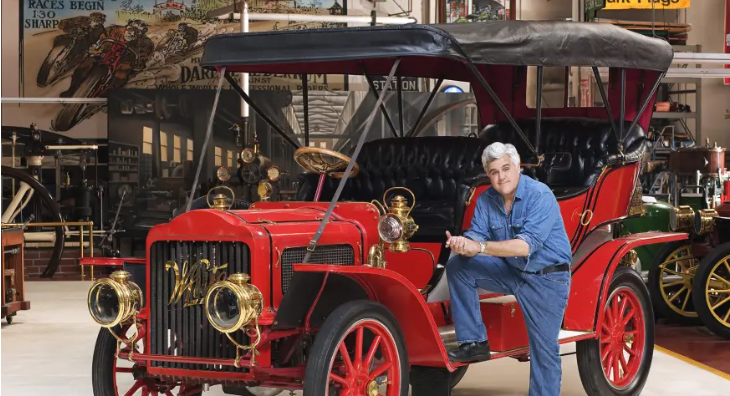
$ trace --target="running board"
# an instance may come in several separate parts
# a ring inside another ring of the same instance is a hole
[[[439,333],[447,351],[457,348],[455,329],[453,325],[449,325],[447,326],[443,326],[438,328]],[[560,345],[592,337],[594,333],[590,332],[577,331],[561,330],[558,337]],[[490,355],[509,355],[518,353],[521,351],[527,351],[529,348],[522,348],[510,351],[498,352],[492,351]]]

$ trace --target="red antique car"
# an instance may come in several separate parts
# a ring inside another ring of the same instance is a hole
[[[296,202],[256,202],[247,210],[228,210],[225,205],[189,211],[149,231],[146,265],[131,265],[93,284],[89,292],[89,312],[101,326],[93,358],[93,387],[95,396],[142,394],[193,395],[220,384],[226,393],[244,395],[303,389],[304,395],[407,395],[410,383],[414,396],[449,393],[469,366],[449,362],[446,351],[455,345],[444,266],[450,253],[444,246],[446,230],[457,235],[469,227],[478,195],[490,187],[481,163],[482,150],[494,140],[516,144],[523,160],[524,174],[549,184],[558,199],[573,251],[572,286],[559,343],[577,342],[578,369],[588,395],[639,395],[648,376],[653,354],[654,316],[646,287],[624,256],[637,246],[687,239],[684,233],[650,232],[620,237],[616,224],[641,212],[641,190],[637,182],[647,143],[645,134],[658,84],[674,57],[670,44],[609,25],[565,22],[499,21],[490,23],[327,29],[220,35],[207,40],[202,65],[220,72],[219,88],[225,78],[264,120],[271,121],[239,86],[231,73],[330,74],[388,75],[385,85],[349,156],[329,150],[306,147],[296,150],[297,161],[307,170]],[[419,119],[410,132],[393,130],[394,138],[364,141],[391,81],[401,75],[440,80],[425,104],[427,108],[443,79],[471,82],[478,107],[481,132],[476,136],[417,136]],[[517,300],[482,289],[481,308],[494,359],[506,357],[529,360],[528,336]],[[574,66],[593,71],[595,100],[588,104],[542,104],[543,70],[561,68],[567,76]],[[537,71],[535,106],[528,106],[528,69]],[[601,70],[610,80],[604,85]]]

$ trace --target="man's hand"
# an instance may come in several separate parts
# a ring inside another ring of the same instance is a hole
[[[481,248],[478,242],[472,240],[468,238],[461,236],[452,236],[447,230],[446,233],[447,239],[446,243],[446,247],[452,249],[456,253],[465,256],[470,257],[474,257],[480,252]]]

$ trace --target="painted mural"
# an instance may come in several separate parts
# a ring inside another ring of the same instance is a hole
[[[240,21],[211,17],[209,12],[226,7],[239,9],[241,3],[230,0],[111,0],[89,1],[54,0],[24,0],[21,34],[23,51],[22,66],[23,83],[21,95],[28,97],[105,98],[111,90],[119,88],[146,89],[210,89],[217,84],[217,73],[202,69],[199,65],[205,41],[213,35],[240,31]],[[251,13],[297,13],[327,15],[347,14],[346,3],[341,0],[285,0],[281,1],[251,0],[249,4]],[[63,133],[106,111],[106,104],[65,103],[44,107],[36,116],[49,120],[51,130]],[[276,90],[301,89],[300,76],[251,74],[250,90]],[[294,22],[250,21],[249,31],[291,30],[337,26],[331,23],[315,22],[304,23]],[[311,75],[308,84],[311,90],[346,90],[346,76]]]

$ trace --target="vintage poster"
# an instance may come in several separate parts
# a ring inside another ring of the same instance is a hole
[[[209,12],[232,6],[238,11],[241,3],[230,0],[105,0],[87,1],[65,0],[23,0],[21,30],[22,50],[22,79],[21,95],[27,97],[105,98],[110,90],[121,88],[144,89],[211,89],[217,84],[217,73],[203,70],[199,65],[205,41],[213,35],[240,31],[240,21],[208,17]],[[298,13],[324,15],[345,15],[347,4],[342,0],[270,0],[250,0],[250,13]],[[58,132],[66,132],[105,110],[106,104],[65,103],[43,107],[42,114],[35,115],[51,121],[49,128]],[[251,74],[250,90],[276,90],[301,89],[300,76]],[[249,31],[291,30],[337,26],[331,23],[319,22],[304,23],[252,20],[249,24]],[[346,76],[310,75],[308,87],[312,90],[347,90]]]
[[[605,10],[628,9],[682,9],[690,7],[690,0],[606,0]]]

